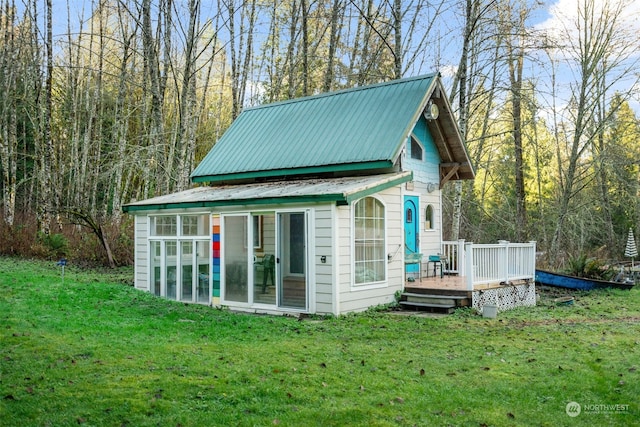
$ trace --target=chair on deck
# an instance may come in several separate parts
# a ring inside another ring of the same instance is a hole
[[[255,262],[256,267],[262,267],[263,273],[262,293],[266,293],[267,282],[267,278],[270,277],[272,286],[275,286],[275,282],[274,278],[275,274],[275,256],[273,255],[267,254],[263,256],[261,261]]]
[[[405,254],[404,262],[405,266],[413,264],[418,264],[418,277],[421,282],[422,278],[422,262],[423,254],[418,252],[413,252],[406,246],[407,252]],[[408,279],[411,281],[413,279]]]
[[[443,278],[444,273],[443,268],[443,264],[447,263],[446,262],[446,257],[441,254],[436,254],[438,255],[429,255],[428,259],[427,268],[427,272],[429,269],[429,263],[433,263],[434,267],[433,268],[434,277],[436,277],[437,273],[437,268],[441,269],[440,270],[440,278]]]

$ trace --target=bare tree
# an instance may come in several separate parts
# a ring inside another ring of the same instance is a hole
[[[239,114],[245,102],[245,98],[247,87],[251,73],[251,69],[253,50],[253,41],[256,22],[257,17],[258,7],[256,0],[250,0],[246,2],[242,2],[239,9],[236,7],[235,0],[222,0],[222,5],[227,16],[226,23],[228,31],[231,68],[232,110],[232,117],[236,118]],[[239,22],[239,28],[236,27]]]
[[[127,118],[131,110],[131,106],[127,102],[127,88],[131,86],[128,83],[130,76],[129,67],[133,52],[132,44],[138,28],[135,20],[133,26],[127,12],[120,1],[117,6],[117,12],[119,32],[122,38],[122,51],[119,69],[117,87],[117,94],[114,113],[115,117]],[[127,137],[129,126],[129,119],[123,119],[114,121],[112,130],[114,137],[116,158],[115,156],[114,163],[112,193],[112,197],[113,217],[116,222],[120,222],[121,210],[121,206],[123,202],[123,198],[127,191],[124,182],[127,174],[125,170],[127,163],[126,155],[127,151]]]
[[[157,39],[154,36],[151,0],[142,0],[142,37],[144,68],[144,89],[150,96],[146,110],[147,114],[145,120],[148,131],[147,141],[149,153],[148,158],[150,163],[143,169],[145,186],[143,196],[147,197],[154,193],[160,177],[159,170],[164,159],[161,155],[162,142],[164,137],[163,106],[165,79],[161,74]],[[165,14],[172,11],[164,10]]]
[[[21,43],[19,31],[16,27],[16,11],[15,4],[6,0],[0,10],[0,31],[2,32],[0,42],[0,167],[2,174],[3,219],[9,226],[13,226],[14,222],[16,205],[16,182],[18,141],[17,114],[17,105],[16,101],[19,95],[16,90],[19,80],[17,73],[21,72],[19,53],[16,44]]]
[[[459,127],[464,141],[467,137],[467,124],[469,112],[468,106],[467,91],[468,80],[467,70],[470,57],[469,53],[478,28],[478,23],[484,10],[480,9],[481,4],[478,0],[466,0],[465,5],[465,24],[463,36],[461,54],[458,67],[454,79],[450,96],[451,103],[454,104],[457,94],[458,118]],[[462,214],[462,181],[456,181],[454,185],[453,205],[451,235],[451,239],[455,240],[459,239],[460,227],[460,222]]]
[[[329,40],[327,60],[325,75],[323,86],[323,91],[328,92],[332,87],[335,75],[334,67],[335,68],[336,55],[341,33],[339,30],[342,26],[341,24],[344,13],[343,11],[345,6],[342,0],[334,0],[331,9],[331,23]]]
[[[524,163],[523,154],[523,125],[522,121],[523,85],[523,72],[525,56],[527,45],[526,21],[531,12],[526,3],[516,0],[513,5],[510,0],[501,4],[499,16],[501,17],[502,37],[504,41],[505,53],[505,58],[508,68],[512,122],[512,135],[514,151],[515,171],[515,191],[516,203],[515,228],[516,240],[523,241],[527,239],[527,222]]]
[[[635,54],[639,43],[638,36],[624,27],[625,11],[625,2],[618,2],[585,0],[578,4],[576,18],[571,21],[557,37],[555,44],[561,51],[564,65],[571,69],[577,80],[571,83],[571,99],[564,128],[568,131],[568,144],[566,152],[559,152],[558,164],[565,166],[560,170],[561,184],[558,200],[558,208],[557,221],[551,244],[550,253],[551,259],[556,259],[566,241],[566,232],[565,227],[572,210],[571,202],[585,187],[592,178],[588,171],[589,165],[585,160],[585,155],[593,146],[592,142],[597,139],[608,117],[616,111],[611,109],[601,122],[591,112],[597,109],[602,101],[602,96],[614,85],[633,75],[639,60]],[[636,84],[638,80],[637,74],[634,78]],[[602,82],[606,76],[606,84]]]
[[[54,153],[51,126],[53,106],[52,94],[53,78],[53,67],[54,63],[53,52],[52,19],[52,0],[46,0],[46,6],[45,10],[46,16],[45,48],[46,52],[45,97],[44,105],[42,111],[42,121],[43,125],[39,142],[40,150],[39,163],[39,174],[38,178],[39,185],[38,218],[39,228],[45,235],[50,233],[53,210],[57,203],[52,199],[57,195],[53,188],[52,165],[54,162]]]

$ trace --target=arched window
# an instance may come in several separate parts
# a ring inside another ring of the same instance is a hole
[[[373,197],[367,197],[355,203],[354,212],[354,267],[355,285],[367,284],[386,280],[385,208],[381,201]]]
[[[432,205],[427,205],[426,209],[425,210],[425,228],[426,230],[430,230],[434,228],[433,207]]]

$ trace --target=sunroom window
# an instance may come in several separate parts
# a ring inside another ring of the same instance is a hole
[[[355,286],[384,281],[386,277],[385,230],[385,208],[381,201],[373,197],[367,197],[355,203],[354,212],[354,277]]]
[[[209,224],[209,219],[208,215],[184,215],[180,217],[182,226],[182,236],[200,236],[208,234]]]
[[[155,216],[151,217],[151,235],[158,236],[176,236],[177,232],[177,215],[172,215],[170,216]]]
[[[209,226],[209,214],[199,214],[197,215],[166,215],[150,216],[150,235],[149,239],[151,260],[150,261],[150,292],[171,299],[187,302],[209,303],[211,294],[210,275],[210,254],[211,242]]]

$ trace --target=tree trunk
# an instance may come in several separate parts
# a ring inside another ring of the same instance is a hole
[[[88,212],[82,209],[72,209],[64,211],[70,218],[73,223],[83,226],[88,227],[91,231],[98,239],[105,251],[108,261],[110,267],[113,268],[116,266],[116,262],[111,251],[107,236],[104,230],[103,225],[96,220],[95,217]]]
[[[199,12],[200,4],[199,0],[189,0],[189,25],[186,36],[185,61],[180,101],[180,116],[179,131],[177,141],[177,145],[181,149],[175,151],[179,153],[177,167],[177,182],[176,191],[182,191],[188,187],[190,170],[195,146],[195,129],[197,125],[197,115],[195,102],[196,66],[197,33],[196,28]]]
[[[39,230],[46,235],[50,234],[52,217],[54,202],[52,199],[55,194],[53,190],[52,167],[54,160],[54,154],[51,127],[52,109],[53,111],[52,100],[53,59],[52,22],[52,0],[46,0],[46,41],[45,45],[46,53],[45,101],[43,116],[43,124],[40,155],[39,192],[38,217]]]
[[[394,70],[394,79],[400,79],[403,74],[403,66],[402,62],[403,58],[402,33],[402,20],[403,16],[402,9],[402,0],[394,0],[392,13],[393,19],[393,23],[394,43],[393,48]]]
[[[161,74],[156,40],[153,35],[151,11],[151,0],[142,0],[142,32],[143,56],[145,72],[145,89],[150,96],[145,114],[145,120],[148,131],[147,135],[148,163],[144,170],[144,198],[150,197],[163,188],[159,187],[161,176],[160,168],[164,160],[160,148],[163,144],[165,139],[163,130],[162,107],[163,96],[162,92],[163,82]]]
[[[301,0],[301,9],[302,31],[302,95],[305,96],[309,95],[309,77],[310,73],[309,66],[309,44],[308,21],[309,6],[307,0]]]
[[[331,21],[326,69],[324,77],[323,91],[327,92],[331,90],[334,78],[335,57],[337,48],[340,38],[339,28],[341,16],[343,16],[342,9],[343,11],[343,4],[341,0],[334,0],[331,10]]]
[[[289,42],[287,50],[286,62],[288,65],[288,99],[292,99],[295,95],[296,77],[296,64],[294,52],[297,41],[296,35],[297,31],[298,17],[299,13],[297,0],[291,0],[291,20],[289,30]]]
[[[18,78],[16,74],[21,68],[16,50],[16,44],[22,40],[15,40],[14,31],[15,23],[15,5],[7,0],[3,6],[4,14],[0,14],[0,30],[3,30],[0,60],[0,167],[2,171],[2,180],[3,220],[8,226],[13,226],[15,217],[17,157],[17,143],[18,137],[16,103],[15,98],[19,96],[17,84]]]
[[[126,193],[127,186],[123,185],[123,180],[125,172],[126,160],[127,138],[129,119],[121,119],[114,122],[114,127],[113,132],[116,148],[116,154],[114,169],[114,181],[112,189],[113,194],[112,201],[112,216],[115,222],[119,224],[121,217],[121,207],[123,203],[123,198]],[[123,37],[122,55],[120,62],[117,97],[115,103],[114,117],[119,118],[128,117],[126,103],[128,81],[129,77],[128,68],[129,60],[132,53],[131,48],[132,42],[136,33],[135,29],[129,32],[128,26],[124,20],[124,12],[120,3],[118,3],[118,11],[120,30]]]
[[[596,180],[600,196],[602,209],[602,239],[611,252],[615,248],[616,244],[615,239],[616,238],[612,215],[613,210],[609,193],[609,185],[608,171],[606,166],[607,162],[607,152],[605,144],[605,128],[603,124],[607,118],[606,115],[606,75],[601,76],[600,93],[600,99],[594,112],[597,122],[601,124],[599,131],[594,139],[594,154],[596,173]]]
[[[522,83],[525,42],[525,21],[527,17],[527,12],[524,6],[521,6],[516,23],[511,24],[511,8],[508,9],[503,32],[506,43],[510,85],[512,124],[512,131],[515,161],[515,185],[516,207],[515,232],[517,241],[524,241],[528,240],[527,231],[526,195],[525,189],[524,174],[522,114]],[[512,37],[516,39],[515,47]]]
[[[466,22],[461,56],[459,64],[458,71],[455,76],[455,81],[459,83],[458,106],[458,120],[460,130],[463,140],[466,140],[467,130],[467,121],[468,111],[466,86],[467,88],[467,65],[469,53],[469,48],[474,31],[475,16],[474,15],[474,2],[477,0],[466,0],[465,17]],[[460,225],[462,214],[462,185],[461,181],[456,181],[455,184],[452,220],[451,239],[455,241],[459,239],[460,229]]]

